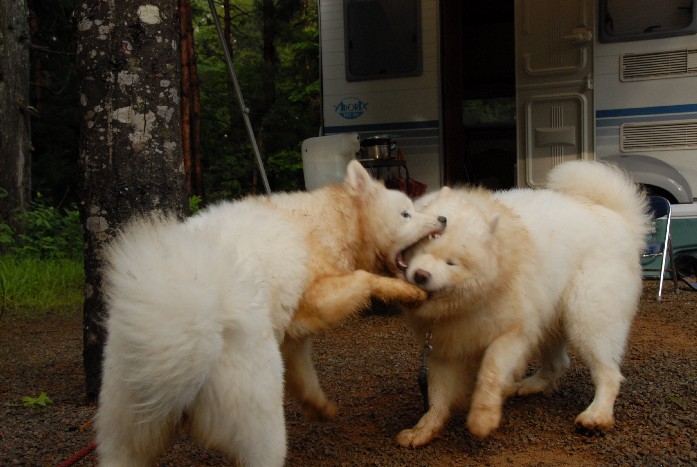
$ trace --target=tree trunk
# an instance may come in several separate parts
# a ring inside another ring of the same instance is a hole
[[[181,70],[180,66],[178,6],[177,0],[124,0],[116,3],[98,0],[86,0],[80,3],[76,13],[78,25],[78,42],[77,59],[82,112],[79,161],[81,168],[81,214],[84,230],[86,287],[84,307],[84,342],[83,355],[86,377],[87,398],[97,397],[101,381],[101,364],[105,333],[101,324],[106,317],[100,269],[102,262],[101,250],[123,224],[135,214],[156,211],[174,212],[182,217],[187,206],[186,183],[182,152],[180,92]]]
[[[200,96],[194,44],[192,7],[190,0],[179,0],[180,31],[181,41],[182,85],[182,141],[187,180],[188,195],[196,195],[204,199],[204,192],[200,144]]]
[[[30,37],[27,5],[25,0],[1,0],[0,5],[0,222],[12,223],[13,211],[17,208],[24,210],[30,201],[31,185],[31,151],[29,101],[30,65]]]

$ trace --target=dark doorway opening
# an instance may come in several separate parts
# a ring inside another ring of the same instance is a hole
[[[507,0],[490,0],[486,2],[462,2],[458,0],[444,0],[442,4],[443,78],[443,106],[446,183],[453,184],[465,182],[494,189],[503,189],[515,186],[516,140],[515,111],[515,52],[514,29],[514,2]]]

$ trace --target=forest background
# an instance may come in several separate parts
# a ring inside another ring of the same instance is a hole
[[[267,191],[255,159],[253,140],[259,148],[271,190],[286,191],[305,188],[300,147],[304,139],[318,135],[320,122],[317,0],[214,0],[215,9],[222,22],[223,40],[218,36],[208,0],[118,0],[110,3],[99,0],[7,0],[0,4],[0,185],[0,312],[40,319],[50,313],[73,314],[83,309],[83,352],[87,397],[94,400],[100,387],[102,350],[105,338],[101,248],[133,214],[159,209],[178,215],[192,213],[208,203]],[[224,56],[223,42],[231,53],[246,109],[243,114]],[[136,141],[110,124],[114,119],[142,133]],[[169,89],[158,97],[150,94],[146,81]],[[256,137],[252,140],[245,126],[245,113]],[[153,132],[149,118],[160,119]],[[131,14],[137,11],[139,20],[134,23]]]
[[[217,6],[249,115],[262,155],[270,185],[274,191],[303,189],[304,185],[300,147],[304,139],[318,135],[320,126],[317,9],[316,0],[216,0]],[[31,137],[33,146],[31,184],[33,201],[59,209],[69,208],[78,201],[78,154],[80,109],[78,99],[78,80],[75,61],[75,0],[29,0],[31,32]],[[223,50],[206,0],[191,0],[201,108],[200,117],[200,151],[203,185],[194,194],[207,203],[223,199],[232,199],[264,190],[256,168],[252,147],[224,59]]]

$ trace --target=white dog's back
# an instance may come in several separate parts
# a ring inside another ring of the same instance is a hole
[[[286,222],[252,200],[216,206],[182,223],[167,217],[144,218],[133,221],[109,248],[105,276],[109,314],[102,389],[96,421],[100,449],[111,462],[133,462],[138,459],[147,464],[161,450],[153,447],[167,444],[185,411],[198,406],[189,422],[192,434],[214,447],[218,438],[226,438],[225,430],[256,436],[279,430],[272,448],[258,451],[269,453],[267,458],[245,459],[246,449],[225,446],[221,448],[236,450],[245,462],[257,465],[278,463],[285,456],[285,436],[283,431],[282,394],[283,367],[278,344],[297,304],[306,280],[303,267],[308,259],[302,236]],[[210,412],[210,407],[236,413],[226,425],[216,418],[222,415]],[[244,417],[256,397],[264,403],[249,417]],[[227,399],[229,406],[201,402],[207,398]],[[236,398],[219,397],[222,391],[240,395]],[[118,431],[129,440],[115,438]],[[219,433],[212,433],[210,426],[215,426]]]

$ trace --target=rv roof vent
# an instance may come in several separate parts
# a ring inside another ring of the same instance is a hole
[[[697,121],[692,120],[690,121],[664,123],[655,123],[625,124],[621,126],[620,134],[621,148],[622,152],[634,152],[642,150],[666,150],[689,149],[697,148]]]
[[[675,77],[682,77],[697,74],[697,49],[691,49],[687,50],[677,50],[653,53],[631,54],[626,54],[620,57],[620,77],[622,81],[627,81],[653,79]]]

